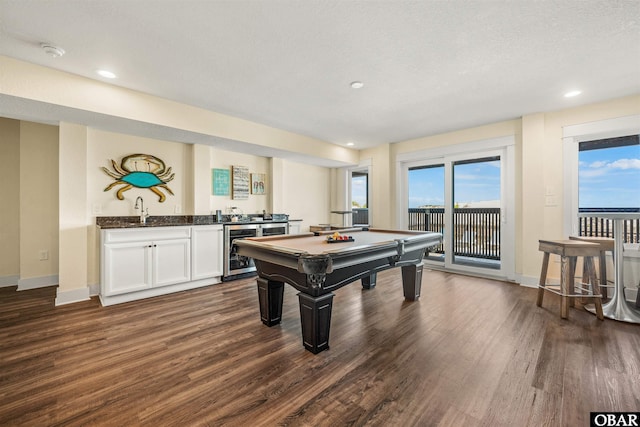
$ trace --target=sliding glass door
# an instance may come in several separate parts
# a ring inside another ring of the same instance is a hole
[[[409,218],[408,225],[409,230],[418,230],[439,232],[444,234],[445,228],[445,165],[439,162],[431,164],[425,164],[408,169],[408,214]],[[428,255],[428,259],[438,262],[444,262],[445,250],[447,246],[445,239],[441,245],[431,248]]]
[[[407,211],[399,213],[405,217],[400,225],[412,230],[436,231],[443,234],[443,244],[431,249],[425,262],[441,268],[507,278],[513,275],[513,262],[514,256],[512,208],[513,204],[513,190],[512,149],[499,148],[474,152],[453,152],[429,159],[403,162],[401,168],[406,174],[404,179]]]
[[[452,214],[453,244],[452,262],[457,264],[496,269],[500,269],[501,252],[500,241],[501,175],[501,165],[500,156],[489,157],[460,160],[451,162],[452,176],[453,205],[451,209]]]

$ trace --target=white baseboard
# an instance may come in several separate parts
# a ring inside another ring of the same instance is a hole
[[[65,291],[58,288],[55,302],[55,306],[59,306],[78,302],[90,300],[89,287],[84,288],[79,288]]]
[[[44,276],[18,280],[18,291],[20,291],[45,287],[58,285],[59,281],[58,275],[52,275],[50,276]]]
[[[90,285],[89,286],[89,293],[91,297],[95,296],[99,296],[100,292],[100,285],[98,284],[92,284]]]
[[[516,282],[525,287],[537,288],[538,286],[539,281],[539,277],[535,277],[519,275],[516,275]]]
[[[17,285],[19,280],[19,276],[17,275],[13,275],[11,276],[0,276],[0,287],[4,287],[15,286]]]

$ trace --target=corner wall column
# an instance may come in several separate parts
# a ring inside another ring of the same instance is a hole
[[[59,130],[59,284],[55,305],[62,305],[89,299],[90,294],[87,282],[88,274],[88,267],[87,256],[89,220],[87,208],[87,128],[83,126],[61,122]]]

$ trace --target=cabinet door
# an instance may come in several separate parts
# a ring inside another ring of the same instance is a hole
[[[298,221],[290,221],[289,224],[289,234],[300,234],[301,230],[301,223]]]
[[[153,286],[163,286],[178,283],[186,282],[190,280],[190,239],[173,239],[171,240],[162,240],[153,242]]]
[[[150,288],[152,284],[151,266],[152,242],[134,242],[128,243],[108,244],[104,245],[103,262],[102,293],[107,296],[142,290]]]
[[[221,225],[216,225],[212,226],[196,226],[192,227],[192,236],[191,240],[192,248],[192,280],[196,280],[222,276],[223,254],[223,229]]]

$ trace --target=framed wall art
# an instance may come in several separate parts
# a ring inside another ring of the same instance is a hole
[[[248,199],[250,188],[249,175],[249,171],[247,167],[241,166],[232,166],[232,199],[237,200],[244,200]]]
[[[212,169],[212,194],[222,196],[228,196],[230,192],[230,171],[227,169]]]
[[[255,195],[266,195],[266,184],[265,180],[267,175],[260,173],[251,173],[251,193]]]

